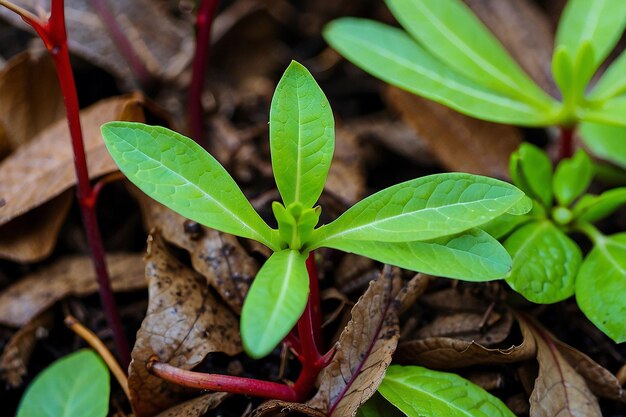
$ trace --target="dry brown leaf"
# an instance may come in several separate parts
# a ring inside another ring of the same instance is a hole
[[[27,366],[36,343],[52,324],[53,315],[48,312],[44,312],[16,332],[5,346],[0,359],[0,378],[5,381],[9,387],[16,388],[22,385],[23,378],[27,373]]]
[[[6,223],[12,219],[51,199],[75,184],[75,174],[69,129],[66,120],[60,120],[43,131],[27,144],[21,147],[0,164],[0,196],[6,203],[0,212],[0,224]],[[118,169],[109,154],[100,135],[100,127],[103,123],[113,120],[144,121],[143,108],[144,99],[139,93],[103,100],[81,111],[81,122],[91,179]]]
[[[342,293],[350,293],[360,288],[365,288],[371,280],[375,279],[379,274],[375,261],[366,257],[347,253],[342,258],[338,266],[334,267],[335,285]]]
[[[390,107],[400,114],[403,119],[416,130],[418,137],[422,139],[448,170],[459,171],[490,176],[498,178],[508,178],[508,162],[510,154],[521,144],[521,135],[519,129],[511,126],[486,122],[463,115],[442,105],[420,97],[391,86],[387,86],[384,91],[384,99]]]
[[[391,361],[391,357],[396,348],[399,336],[399,326],[397,312],[399,303],[395,298],[401,287],[399,269],[385,266],[378,279],[370,284],[369,288],[352,309],[352,318],[344,330],[336,346],[336,352],[332,361],[321,373],[318,379],[320,383],[319,392],[306,404],[331,416],[354,416],[361,405],[375,393]]]
[[[358,138],[354,134],[340,128],[336,132],[337,137],[333,159],[325,186],[325,190],[340,200],[346,207],[350,207],[363,198],[365,193],[365,172],[359,148]]]
[[[241,246],[236,237],[202,226],[195,222],[190,221],[146,196],[140,191],[133,187],[132,193],[136,196],[144,215],[144,220],[148,228],[158,227],[164,239],[189,252],[194,269],[205,277],[208,283],[215,289],[234,311],[240,312],[247,291],[259,268],[258,263]]]
[[[213,409],[220,405],[230,394],[222,392],[214,392],[197,397],[177,405],[157,415],[156,417],[199,417],[204,415],[208,410]]]
[[[84,296],[98,291],[98,286],[91,258],[87,256],[69,256],[60,259],[51,265],[27,276],[9,287],[0,294],[0,324],[20,328],[57,301],[69,296]],[[115,291],[131,291],[145,288],[147,284],[144,278],[143,265],[140,255],[130,254],[112,254],[106,257],[112,286]]]
[[[489,315],[466,312],[438,316],[431,322],[423,326],[417,331],[416,336],[419,339],[424,339],[432,337],[450,337],[463,340],[471,341],[488,346],[500,343],[508,337],[513,321],[512,315],[507,311],[501,315],[493,311]]]
[[[483,314],[488,306],[485,300],[477,297],[470,292],[462,289],[452,288],[448,288],[438,291],[425,294],[420,298],[420,303],[429,308],[444,312],[454,313],[459,312],[474,312]]]
[[[250,414],[250,417],[277,417],[290,416],[294,417],[298,416],[319,417],[327,417],[327,415],[319,411],[304,404],[298,403],[293,403],[276,400],[271,400],[263,403]]]
[[[0,258],[22,263],[30,263],[42,260],[51,254],[56,244],[58,235],[70,209],[73,198],[72,192],[68,190],[58,196],[5,224],[0,227]]]
[[[54,122],[63,118],[65,114],[65,110],[57,76],[53,62],[46,50],[42,50],[38,52],[24,51],[10,60],[0,73],[0,126],[4,127],[9,148],[11,151],[31,140],[34,136]]]
[[[149,305],[132,352],[132,361],[130,366],[129,385],[133,409],[138,417],[152,416],[181,402],[189,397],[184,389],[149,374],[145,367],[150,356],[156,354],[162,361],[183,369],[191,369],[200,363],[208,353],[217,351],[232,355],[239,353],[241,349],[238,321],[234,314],[213,295],[204,278],[180,262],[168,251],[160,234],[156,232],[149,238],[146,259],[146,275],[149,279]]]
[[[426,290],[432,277],[422,273],[417,273],[401,290],[397,296],[397,299],[400,304],[398,313],[401,314],[411,307],[415,302]]]

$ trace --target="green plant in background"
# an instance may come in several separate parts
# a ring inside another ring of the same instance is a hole
[[[565,299],[575,294],[579,306],[589,319],[600,329],[618,343],[626,340],[626,233],[605,236],[594,227],[593,223],[606,217],[626,202],[626,188],[615,188],[598,195],[584,194],[593,178],[594,174],[592,163],[584,151],[580,150],[570,159],[564,159],[553,169],[551,161],[543,151],[530,144],[522,144],[518,150],[510,156],[510,173],[514,184],[524,191],[534,202],[532,211],[522,216],[502,216],[484,227],[496,238],[505,238],[504,245],[513,258],[513,267],[506,280],[511,287],[529,300],[538,303],[554,303]],[[584,259],[581,251],[576,242],[569,237],[572,233],[584,233],[591,241],[594,247]]]
[[[514,186],[494,179],[460,173],[433,175],[405,182],[383,190],[359,202],[334,221],[316,229],[322,209],[314,206],[322,192],[334,150],[334,121],[329,103],[310,73],[300,64],[292,62],[279,82],[271,104],[270,119],[270,145],[274,175],[283,202],[274,202],[272,208],[278,224],[278,230],[269,227],[255,211],[233,179],[215,159],[190,139],[165,128],[134,123],[114,122],[103,125],[102,134],[112,157],[130,180],[151,197],[188,218],[220,231],[255,240],[267,246],[274,252],[260,270],[247,295],[241,314],[241,330],[244,347],[250,356],[257,358],[267,355],[288,334],[304,311],[309,291],[309,277],[304,263],[310,252],[323,246],[354,253],[412,270],[473,281],[493,280],[504,277],[511,268],[511,258],[497,241],[477,227],[505,213],[521,214],[530,210],[530,200]]]
[[[97,354],[90,350],[84,349],[57,360],[39,374],[25,391],[18,408],[17,417],[40,417],[44,416],[65,417],[104,417],[108,415],[109,405],[110,379],[109,371],[104,363]]]
[[[551,97],[531,80],[466,5],[459,0],[386,0],[387,5],[406,31],[377,22],[358,18],[343,18],[333,21],[326,27],[324,35],[329,44],[357,66],[391,84],[450,107],[462,113],[484,120],[526,126],[545,126],[556,125],[562,127],[562,156],[571,156],[571,130],[578,126],[583,141],[597,155],[626,168],[626,51],[615,61],[591,88],[589,83],[601,64],[619,40],[626,25],[626,2],[603,0],[569,0],[558,27],[552,65],[553,76],[562,96],[560,102]]]

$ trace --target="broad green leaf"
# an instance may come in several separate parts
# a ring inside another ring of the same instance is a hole
[[[90,350],[84,349],[59,359],[40,373],[27,388],[21,400],[16,417],[104,417],[108,415],[109,405],[110,381],[109,371],[99,356]]]
[[[192,140],[171,130],[161,127],[128,122],[111,122],[103,125],[101,129],[104,141],[111,155],[124,174],[147,195],[182,215],[204,225],[224,232],[259,241],[274,250],[279,249],[277,232],[273,231],[260,217],[251,205],[235,182],[218,161]]]
[[[510,174],[514,184],[531,197],[541,202],[546,208],[552,206],[552,164],[547,154],[537,147],[528,143],[522,143],[518,149],[511,155],[510,164]]]
[[[574,294],[574,284],[582,259],[582,255],[578,246],[548,220],[540,222],[534,222],[526,225],[517,230],[505,241],[504,245],[513,258],[513,267],[506,281],[513,289],[532,302],[547,304],[563,300]]]
[[[497,40],[465,4],[459,0],[386,0],[387,4],[403,27],[427,50],[433,55],[460,74],[490,90],[512,97],[538,108],[550,109],[553,105],[554,101],[526,75]]]
[[[407,416],[382,397],[379,393],[375,393],[369,400],[358,409],[356,417],[404,417]]]
[[[355,204],[333,222],[316,230],[314,247],[326,246],[342,239],[393,242],[407,242],[433,239],[458,233],[483,224],[508,211],[519,213],[526,212],[530,209],[530,203],[519,189],[505,182],[485,177],[461,173],[448,173],[427,176],[401,183],[374,194]]]
[[[595,102],[603,102],[616,96],[624,94],[626,91],[626,69],[626,51],[621,53],[617,59],[609,66],[605,73],[604,73],[588,95],[588,99]]]
[[[605,102],[599,107],[588,108],[581,112],[580,119],[585,122],[601,123],[623,128],[626,128],[626,96],[618,96]]]
[[[308,275],[305,264],[307,255],[288,249],[273,254],[260,269],[247,294],[241,314],[241,335],[244,348],[249,356],[257,359],[268,355],[292,329],[302,314],[306,305],[309,292],[309,284]]]
[[[626,127],[620,126],[614,126],[598,123],[584,122],[579,125],[579,132],[582,140],[594,155],[611,162],[626,169]]]
[[[562,160],[558,165],[555,171],[552,185],[555,196],[560,205],[565,206],[569,205],[587,189],[593,177],[593,166],[590,159],[583,150],[579,150],[571,159]]]
[[[626,203],[626,188],[616,188],[607,191],[599,195],[584,195],[573,208],[573,215],[577,220],[592,223],[602,219],[613,213],[617,209]]]
[[[480,387],[465,379],[455,374],[431,370],[417,366],[406,366],[392,365],[388,369],[379,391],[386,399],[397,407],[409,417],[514,417],[513,413],[497,398],[493,396]]]
[[[496,239],[500,239],[511,233],[514,230],[533,219],[530,215],[514,215],[506,213],[480,226],[481,229]]]
[[[270,114],[270,142],[272,165],[276,182],[285,206],[299,201],[305,208],[312,208],[322,192],[330,166],[334,149],[334,121],[331,108],[324,94],[308,70],[299,63],[292,61],[279,82],[272,100]]]
[[[493,91],[479,85],[454,71],[423,49],[404,31],[387,25],[365,19],[351,18],[341,18],[330,23],[324,30],[324,36],[328,43],[354,64],[384,81],[413,93],[443,104],[464,114],[490,121],[531,126],[542,126],[549,125],[558,120],[559,104],[555,102],[550,108],[537,107],[510,96]]]
[[[618,0],[569,0],[563,12],[558,26],[555,44],[557,48],[562,45],[568,50],[570,56],[575,57],[586,42],[590,44],[593,54],[593,64],[592,73],[596,70],[615,46],[622,34],[626,25],[626,2]]]
[[[328,247],[368,257],[384,263],[398,266],[407,269],[434,275],[476,282],[493,280],[505,277],[511,268],[511,257],[498,241],[480,229],[473,229],[460,235],[448,236],[428,241],[404,242],[384,242],[343,239],[331,241]]]
[[[592,250],[586,258],[581,267],[576,282],[576,296],[577,302],[583,312],[596,326],[617,343],[626,343],[626,232],[598,240]]]

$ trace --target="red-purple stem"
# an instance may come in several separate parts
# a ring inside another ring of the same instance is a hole
[[[571,158],[573,154],[573,139],[574,127],[569,127],[561,126],[560,131],[559,152],[558,159],[559,161],[567,158]]]
[[[212,25],[216,9],[218,4],[218,0],[202,0],[197,13],[196,22],[196,42],[192,70],[192,78],[188,94],[188,112],[190,132],[192,138],[201,145],[205,145],[204,138],[202,96],[204,81],[210,46],[210,38]]]

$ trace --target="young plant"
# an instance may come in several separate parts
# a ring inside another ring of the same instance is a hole
[[[272,209],[279,228],[271,229],[253,208],[230,175],[212,156],[191,140],[166,128],[126,122],[112,122],[101,126],[104,140],[113,158],[130,180],[151,197],[186,217],[211,228],[260,242],[274,252],[259,271],[246,297],[241,314],[241,336],[246,353],[255,358],[266,356],[288,335],[297,322],[303,351],[317,351],[317,346],[309,346],[310,333],[319,341],[319,327],[311,329],[302,323],[311,320],[311,310],[319,309],[316,293],[317,283],[311,254],[317,248],[328,247],[358,254],[415,271],[473,281],[493,280],[504,277],[511,267],[510,257],[497,241],[477,227],[505,213],[520,214],[530,210],[530,200],[515,186],[493,179],[461,173],[439,174],[407,181],[379,192],[359,202],[334,221],[316,228],[322,209],[315,204],[322,193],[334,150],[334,121],[329,103],[310,73],[300,64],[292,62],[279,82],[271,104],[270,117],[270,146],[273,171],[282,202],[273,202]],[[310,287],[311,295],[306,313]]]
[[[330,23],[325,29],[324,36],[331,45],[355,65],[391,84],[445,105],[462,113],[484,120],[526,126],[543,126],[556,125],[561,127],[561,155],[566,158],[572,154],[572,130],[578,126],[583,141],[599,156],[626,167],[626,72],[626,51],[611,65],[591,89],[589,84],[596,71],[619,40],[626,25],[626,1],[603,1],[569,0],[558,27],[552,65],[553,77],[561,93],[560,102],[551,97],[528,77],[497,40],[461,0],[386,0],[387,5],[406,31],[370,20],[354,18],[342,18]]]
[[[534,201],[532,212],[522,216],[502,216],[484,227],[496,238],[505,238],[504,245],[513,258],[513,267],[506,280],[511,287],[529,300],[538,303],[555,303],[576,294],[576,299],[581,309],[596,326],[618,343],[626,341],[626,258],[626,233],[604,236],[592,224],[608,216],[626,202],[626,188],[615,188],[598,195],[584,194],[593,178],[593,166],[588,156],[581,149],[570,159],[561,160],[554,171],[549,157],[537,147],[529,144],[523,144],[510,158],[510,173],[514,183]],[[580,247],[567,235],[579,232],[584,234],[593,242],[593,248],[584,259]]]

